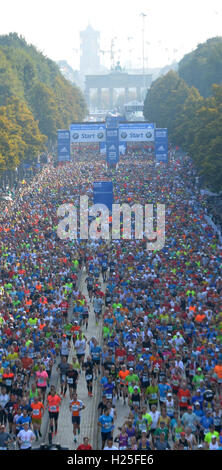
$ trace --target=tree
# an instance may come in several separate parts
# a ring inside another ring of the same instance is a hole
[[[59,113],[58,104],[56,101],[53,91],[49,88],[43,83],[37,82],[32,88],[30,92],[30,102],[34,117],[39,122],[39,128],[42,133],[48,137],[48,139],[54,141],[58,127],[59,121]]]
[[[0,105],[5,105],[8,98],[12,97],[16,97],[25,102],[35,118],[39,123],[40,131],[47,136],[50,142],[55,142],[58,128],[66,128],[75,120],[83,120],[87,113],[87,107],[81,90],[63,77],[57,64],[45,56],[32,45],[28,45],[23,37],[19,36],[15,33],[11,33],[8,35],[0,36]]]
[[[180,77],[184,79],[189,86],[195,86],[203,97],[207,97],[212,95],[212,84],[220,84],[222,81],[222,37],[216,37],[208,40],[204,43],[198,45],[196,49],[190,53],[185,55],[179,63],[179,67],[178,72]]]
[[[184,148],[189,152],[190,152],[193,141],[194,142],[196,131],[199,125],[199,121],[197,113],[199,109],[203,107],[204,100],[201,96],[199,92],[195,87],[191,87],[188,92],[188,95],[184,102],[183,106],[180,113],[176,117],[174,128],[172,132],[172,141],[178,143],[176,144]]]
[[[200,174],[205,179],[205,183],[209,185],[215,191],[222,189],[222,135],[221,131],[222,127],[222,85],[213,85],[212,90],[212,96],[204,98],[194,86],[190,87],[174,72],[170,72],[154,82],[147,94],[144,106],[144,114],[146,119],[150,122],[155,122],[157,127],[167,127],[169,132],[169,137],[171,141],[180,146],[189,153]]]
[[[18,165],[20,161],[24,156],[25,149],[26,145],[21,136],[20,130],[18,125],[15,126],[11,120],[7,116],[6,108],[0,108],[0,146],[1,166],[1,170],[12,169],[14,170]]]
[[[44,148],[46,137],[40,133],[38,126],[27,106],[17,98],[10,98],[5,106],[0,107],[0,154],[4,158],[5,164],[7,169],[15,169],[22,161],[27,159],[32,160],[36,158],[38,154],[42,152]]]
[[[175,124],[177,118],[181,112],[185,101],[189,93],[189,89],[185,82],[180,78],[176,72],[171,71],[159,78],[152,83],[151,87],[148,91],[144,104],[144,115],[146,120],[156,123],[156,127],[167,127],[170,135],[174,132]]]
[[[5,104],[7,100],[7,99],[16,94],[21,96],[23,94],[22,89],[22,88],[17,77],[14,73],[13,69],[10,63],[4,53],[3,53],[0,48],[0,106]]]

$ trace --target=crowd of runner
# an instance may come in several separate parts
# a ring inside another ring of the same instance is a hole
[[[105,167],[91,151],[91,161],[78,162],[60,167],[47,166],[29,186],[24,185],[23,191],[10,207],[4,207],[0,223],[1,238],[0,307],[0,448],[5,448],[15,438],[20,449],[30,449],[33,441],[41,437],[42,414],[49,413],[51,434],[57,434],[59,410],[62,398],[69,389],[74,441],[79,432],[81,412],[85,404],[76,393],[79,372],[84,373],[89,397],[93,397],[93,386],[96,377],[101,397],[98,412],[98,428],[101,432],[101,447],[105,449],[196,449],[200,447],[213,450],[222,448],[222,369],[221,246],[215,234],[204,218],[201,195],[194,193],[190,180],[192,165],[189,159],[174,161],[167,165],[156,165],[142,159],[126,159],[107,175]],[[115,240],[105,241],[101,240],[59,239],[57,233],[58,220],[57,209],[61,204],[71,203],[78,207],[80,195],[87,195],[92,203],[92,183],[98,179],[113,179],[115,203],[165,204],[165,245],[160,251],[147,249],[147,239]],[[90,304],[93,308],[96,322],[103,330],[102,345],[93,336],[89,343],[89,355],[86,356],[86,336]],[[51,369],[56,365],[60,380],[60,392],[50,383]],[[78,278],[84,269],[88,299],[78,290]],[[116,425],[119,402],[126,407],[126,418],[120,427]],[[68,361],[71,341],[76,354],[72,362]],[[90,449],[90,445],[86,437],[80,449]],[[67,316],[71,305],[72,311],[71,319]]]

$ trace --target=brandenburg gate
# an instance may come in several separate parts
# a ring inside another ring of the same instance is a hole
[[[113,107],[113,95],[114,89],[125,89],[125,102],[127,103],[129,100],[129,89],[136,88],[136,97],[138,101],[141,101],[142,96],[141,95],[143,91],[150,87],[152,80],[152,74],[133,74],[124,72],[114,71],[107,74],[101,75],[85,75],[85,98],[89,107],[90,105],[90,89],[97,89],[97,107],[101,109],[102,99],[102,89],[109,89],[109,106],[111,110]]]

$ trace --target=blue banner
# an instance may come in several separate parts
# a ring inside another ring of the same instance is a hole
[[[156,162],[168,162],[168,129],[166,128],[156,128],[155,131],[155,154]]]
[[[106,158],[108,165],[113,166],[114,166],[118,163],[119,159],[119,129],[117,128],[107,128],[106,131]]]
[[[119,142],[119,155],[125,155],[127,152],[127,143],[125,142]]]
[[[107,116],[106,119],[106,127],[109,128],[114,128],[118,127],[118,120],[117,116]]]
[[[109,181],[97,181],[99,182],[94,182],[93,187],[93,198],[94,204],[103,204],[107,206],[110,212],[112,211],[113,197],[113,183]]]
[[[106,142],[100,142],[99,146],[100,150],[100,154],[104,154],[105,156],[106,152]]]
[[[58,130],[57,133],[57,148],[58,162],[67,162],[71,161],[70,152],[70,135],[69,130]]]
[[[125,142],[119,142],[119,155],[125,155],[127,150],[127,143]],[[100,145],[100,154],[102,154],[106,155],[106,142],[101,142]]]

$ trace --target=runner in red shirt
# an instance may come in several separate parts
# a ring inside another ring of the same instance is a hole
[[[190,403],[191,395],[191,394],[187,387],[186,383],[183,383],[179,389],[178,392],[179,405],[180,409],[181,412],[186,411]]]
[[[69,304],[66,300],[63,300],[60,304],[61,311],[62,311],[63,318],[64,322],[67,318],[69,305]]]
[[[93,450],[91,445],[89,443],[89,439],[88,437],[84,437],[83,440],[83,444],[80,444],[77,448],[76,450]]]
[[[123,362],[127,354],[126,350],[124,348],[118,347],[117,347],[115,351],[115,356],[118,362]]]

